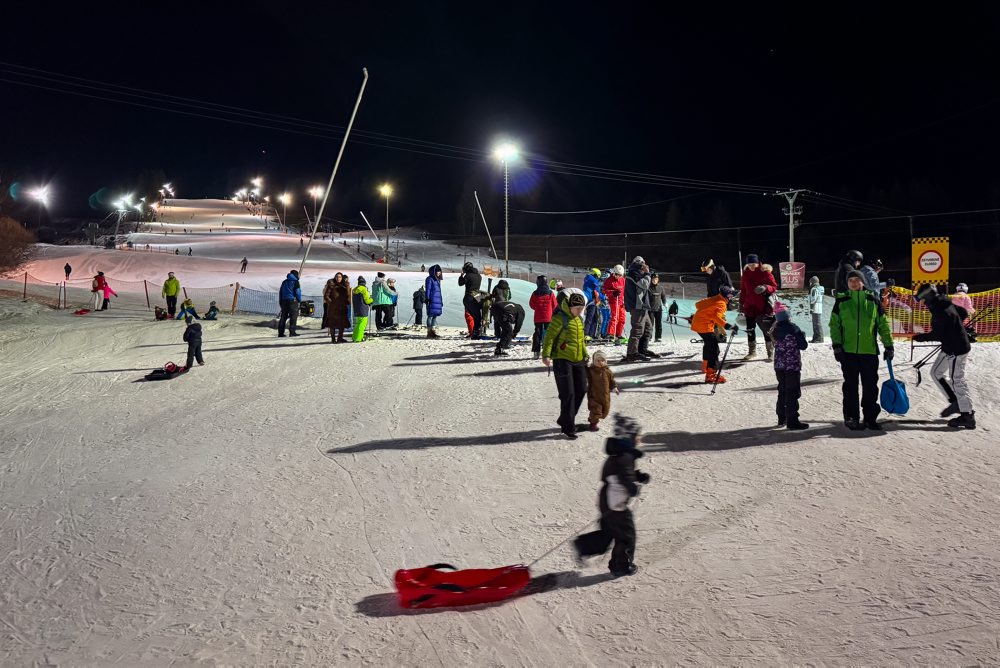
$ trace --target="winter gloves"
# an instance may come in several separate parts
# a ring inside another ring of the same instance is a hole
[[[887,362],[891,361],[894,357],[894,348],[889,347],[885,349],[883,355],[883,359]]]
[[[767,286],[763,285],[760,285],[754,288],[754,292],[757,294],[764,294],[767,290]]]
[[[835,359],[840,364],[843,360],[843,350],[842,346],[834,345],[833,347],[833,351]]]
[[[645,472],[639,471],[637,469],[636,474],[636,479],[639,483],[644,484],[648,484],[651,478],[649,474]]]

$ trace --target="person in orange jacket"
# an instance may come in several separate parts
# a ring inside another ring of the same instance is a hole
[[[724,330],[735,329],[734,325],[729,324],[726,320],[726,313],[728,304],[733,295],[733,289],[727,286],[721,286],[719,294],[696,302],[696,312],[691,321],[691,329],[703,338],[703,362],[702,369],[705,374],[705,383],[725,383],[727,379],[718,373],[719,359],[719,336]]]

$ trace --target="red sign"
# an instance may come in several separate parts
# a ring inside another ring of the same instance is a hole
[[[806,271],[806,267],[805,263],[797,262],[781,262],[779,267],[780,271],[780,280],[782,289],[804,289],[806,285],[806,281],[805,277]]]

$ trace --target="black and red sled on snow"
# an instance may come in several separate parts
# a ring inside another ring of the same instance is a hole
[[[421,568],[397,570],[394,578],[400,605],[406,609],[462,606],[496,602],[517,596],[530,582],[530,569],[522,564],[490,569],[471,569],[459,570],[448,564],[434,564]]]
[[[168,362],[162,368],[153,370],[153,371],[145,376],[146,381],[170,380],[188,371],[186,367],[179,366],[172,362]]]

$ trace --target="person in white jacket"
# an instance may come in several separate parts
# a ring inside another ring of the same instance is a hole
[[[809,294],[809,307],[812,318],[812,322],[813,334],[811,342],[816,343],[823,343],[824,337],[822,324],[823,306],[823,299],[825,292],[824,287],[820,285],[818,277],[812,276],[809,282],[810,287]]]

